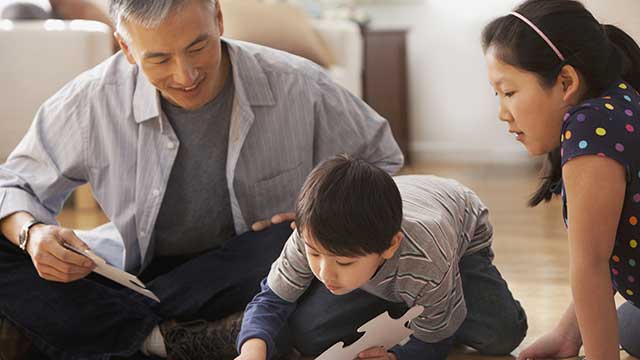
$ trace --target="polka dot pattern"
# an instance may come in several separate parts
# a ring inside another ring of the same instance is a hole
[[[628,170],[628,180],[623,208],[618,227],[615,244],[610,260],[610,266],[613,285],[623,297],[640,304],[640,227],[640,131],[636,131],[640,126],[640,94],[626,82],[616,83],[597,98],[593,98],[571,109],[564,115],[561,134],[561,164],[581,155],[596,155],[603,158],[610,158],[619,163]],[[570,222],[567,216],[567,200],[563,188],[562,197],[564,202],[563,213],[566,225]]]

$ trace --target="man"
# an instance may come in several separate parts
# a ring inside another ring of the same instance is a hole
[[[34,345],[51,357],[86,358],[133,355],[141,348],[146,354],[193,359],[218,355],[221,332],[197,319],[215,321],[242,310],[259,288],[259,284],[291,232],[286,223],[258,233],[249,231],[251,223],[257,231],[273,222],[291,220],[295,197],[307,174],[317,163],[340,151],[360,156],[392,173],[402,166],[402,157],[385,120],[345,90],[334,84],[320,68],[305,60],[265,47],[221,39],[225,27],[219,5],[213,0],[111,0],[111,14],[117,30],[115,36],[123,51],[69,83],[41,107],[28,134],[0,169],[0,228],[5,238],[0,239],[0,309],[3,315],[28,332]],[[112,222],[80,237],[56,225],[55,217],[72,188],[88,181],[101,207]],[[161,299],[159,304],[90,273],[94,264],[65,248],[64,243],[91,249],[112,264],[140,276]]]

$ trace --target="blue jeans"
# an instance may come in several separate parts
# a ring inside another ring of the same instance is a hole
[[[630,302],[627,302],[618,308],[619,334],[621,347],[629,354],[634,357],[640,358],[640,308]]]
[[[506,283],[492,262],[493,254],[490,248],[487,248],[463,257],[459,263],[461,273],[464,296],[468,312],[467,317],[453,338],[454,342],[470,346],[487,355],[506,355],[516,348],[524,338],[528,328],[526,315],[519,302],[514,299]],[[337,342],[342,340],[347,345],[356,341],[363,335],[356,332],[357,328],[384,311],[388,311],[391,316],[397,318],[408,309],[404,304],[388,302],[358,289],[346,295],[337,296],[332,294],[318,281],[314,281],[311,287],[300,300],[297,308],[290,319],[289,330],[293,345],[304,355],[317,356]]]
[[[159,304],[130,290],[94,274],[75,282],[65,284],[48,281],[39,277],[29,257],[3,237],[0,238],[0,316],[5,317],[24,330],[39,350],[51,358],[62,359],[107,359],[113,356],[125,357],[135,355],[152,328],[165,319],[189,320],[194,319],[215,320],[243,310],[259,289],[259,283],[267,275],[271,264],[278,256],[291,231],[288,224],[280,224],[261,232],[250,232],[227,241],[224,246],[172,266],[164,259],[152,263],[139,277],[145,280],[154,279],[146,284],[162,300]]]

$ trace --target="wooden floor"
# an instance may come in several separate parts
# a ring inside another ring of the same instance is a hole
[[[532,209],[526,207],[527,197],[535,190],[537,171],[533,166],[453,166],[432,165],[404,169],[403,173],[427,173],[457,179],[474,190],[491,210],[491,217],[494,227],[494,248],[496,255],[495,263],[509,284],[514,296],[520,300],[528,315],[529,323],[529,332],[521,347],[527,345],[554,326],[570,301],[570,292],[568,278],[568,245],[561,215],[561,203],[557,201]],[[78,211],[66,209],[60,217],[62,225],[77,228],[89,228],[107,221],[98,210]],[[511,359],[512,357],[495,358],[479,356],[466,349],[456,349],[449,359],[458,360],[483,359]],[[633,358],[623,353],[620,358],[629,360]]]

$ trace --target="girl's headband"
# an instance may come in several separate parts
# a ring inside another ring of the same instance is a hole
[[[520,19],[528,25],[539,34],[542,38],[556,54],[561,61],[565,61],[565,58],[559,50],[547,36],[534,24],[524,16],[519,13],[515,12],[510,12],[510,16],[511,15],[515,16]]]

